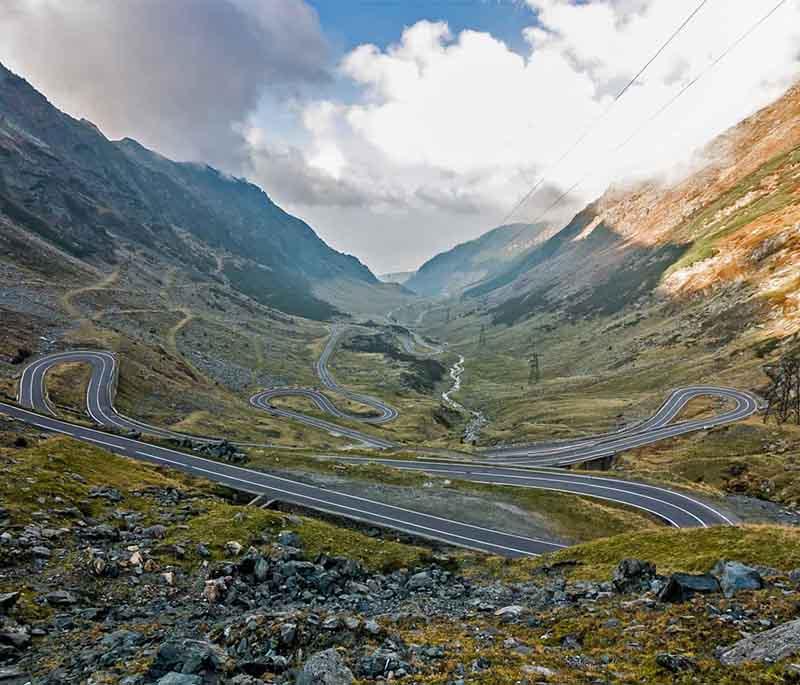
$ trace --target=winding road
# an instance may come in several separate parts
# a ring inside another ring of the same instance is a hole
[[[90,363],[92,370],[86,398],[88,414],[97,425],[126,432],[147,433],[156,437],[211,442],[213,438],[191,436],[148,425],[120,414],[113,406],[118,367],[116,355],[103,351],[79,350],[48,355],[31,363],[20,377],[18,405],[0,402],[0,412],[44,430],[64,434],[105,448],[118,454],[174,468],[236,489],[402,531],[459,546],[511,557],[537,555],[564,547],[553,541],[531,538],[309,485],[301,481],[232,465],[58,419],[46,393],[46,374],[55,365],[71,362]],[[641,509],[675,527],[700,527],[735,524],[737,519],[695,496],[657,486],[615,478],[578,474],[557,467],[595,459],[668,438],[741,420],[760,410],[759,399],[746,391],[708,386],[695,386],[674,391],[652,417],[626,430],[562,443],[515,446],[481,452],[481,461],[458,463],[448,460],[372,458],[366,460],[400,469],[418,471],[454,479],[532,488],[588,496]],[[312,400],[321,411],[342,419],[380,425],[397,416],[397,411],[376,398],[340,389],[326,367],[344,329],[335,326],[316,367],[323,387],[371,408],[370,415],[349,414],[339,409],[323,392],[307,388],[280,388],[258,393],[250,399],[252,405],[275,416],[298,421],[385,450],[400,447],[397,443],[272,404],[270,399],[283,396],[302,396]],[[689,400],[703,396],[719,397],[734,407],[708,419],[674,422]],[[365,459],[335,455],[337,460],[356,463]]]

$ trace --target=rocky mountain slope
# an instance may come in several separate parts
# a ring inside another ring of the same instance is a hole
[[[800,580],[797,530],[774,527],[722,528],[688,531],[661,530],[621,536],[573,548],[545,558],[513,561],[482,557],[335,520],[323,523],[291,511],[259,508],[208,482],[134,462],[64,438],[45,438],[24,427],[0,423],[0,464],[9,476],[0,486],[0,681],[7,685],[102,682],[129,685],[262,685],[349,685],[397,680],[438,685],[457,683],[735,683],[794,682],[800,641],[795,594]]]
[[[474,240],[460,244],[449,250],[435,256],[422,265],[419,269],[405,284],[409,289],[422,295],[435,297],[458,295],[466,288],[482,280],[489,279],[505,270],[516,257],[540,243],[548,236],[547,227],[543,225],[512,224],[493,229]]]
[[[206,165],[171,161],[129,139],[110,141],[87,120],[78,121],[58,111],[25,81],[0,65],[0,239],[0,250],[32,266],[43,260],[52,271],[55,260],[67,265],[77,260],[101,267],[118,263],[120,246],[147,251],[152,258],[178,261],[204,279],[214,276],[227,279],[236,289],[260,302],[289,313],[319,319],[331,317],[337,308],[312,293],[314,285],[328,281],[344,281],[380,289],[377,278],[355,258],[330,249],[306,223],[277,207],[261,189],[241,179],[231,178]],[[33,250],[41,254],[21,254]]]
[[[777,101],[715,139],[684,168],[665,177],[612,188],[545,241],[517,258],[507,270],[426,311],[415,309],[398,318],[403,322],[421,321],[424,332],[443,340],[465,357],[464,382],[455,399],[488,418],[481,438],[486,445],[570,437],[611,430],[649,416],[672,388],[702,383],[745,388],[763,396],[770,381],[763,367],[796,352],[800,336],[800,91],[796,84]],[[793,510],[798,501],[796,467],[800,452],[800,434],[795,426],[777,426],[756,416],[745,424],[618,455],[613,466],[630,476],[655,479],[734,499],[742,495],[757,498],[745,504],[765,511],[776,504]],[[720,409],[700,403],[684,416]]]
[[[466,292],[468,296],[487,297],[496,322],[513,323],[542,311],[562,311],[575,316],[613,313],[635,303],[640,297],[654,293],[677,301],[724,292],[729,307],[747,308],[779,335],[791,333],[800,326],[800,94],[800,86],[795,86],[774,104],[748,118],[700,151],[676,181],[656,179],[631,186],[612,188],[550,239],[530,250],[506,271]]]

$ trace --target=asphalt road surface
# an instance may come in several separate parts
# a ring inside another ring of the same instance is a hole
[[[132,458],[168,466],[242,490],[460,546],[507,556],[537,555],[563,547],[551,541],[521,536],[308,485],[299,481],[226,464],[89,427],[80,426],[56,418],[46,393],[46,373],[55,365],[70,362],[86,362],[93,367],[86,400],[88,414],[97,425],[126,432],[142,432],[165,438],[185,438],[189,436],[151,426],[120,414],[113,405],[117,374],[117,358],[109,352],[83,350],[49,355],[30,364],[21,375],[18,406],[0,402],[1,412],[47,431],[65,434]],[[738,421],[758,411],[760,401],[752,394],[732,389],[698,386],[674,391],[654,416],[624,431],[557,444],[510,447],[483,453],[485,461],[465,464],[441,461],[371,459],[394,467],[472,481],[534,488],[593,497],[623,504],[648,512],[675,527],[703,527],[736,523],[733,517],[696,497],[665,488],[614,478],[574,474],[562,469],[544,467],[540,464],[563,465],[593,459],[681,434]],[[394,443],[313,417],[271,405],[269,401],[276,391],[255,395],[250,402],[276,416],[296,420],[382,448],[399,447]],[[711,395],[732,403],[734,407],[710,418],[674,423],[676,417],[691,398]],[[339,417],[343,415],[323,393],[311,389],[285,388],[280,392],[308,397],[323,411]],[[343,392],[327,372],[327,362],[334,349],[341,330],[335,329],[317,367],[324,386],[333,391]],[[374,408],[378,420],[397,412],[378,400],[346,391],[347,396]],[[341,460],[359,461],[337,456]],[[350,419],[359,417],[343,414]]]

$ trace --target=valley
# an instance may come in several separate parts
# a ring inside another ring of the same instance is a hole
[[[64,668],[66,682],[82,682],[81,668],[108,674],[95,681],[169,685],[299,683],[306,652],[353,648],[363,682],[416,676],[419,683],[462,683],[467,659],[474,682],[669,682],[701,672],[706,682],[780,682],[783,665],[732,668],[740,641],[792,620],[800,520],[800,426],[764,420],[771,381],[764,368],[800,355],[800,86],[716,138],[680,173],[613,186],[567,221],[510,222],[433,257],[417,269],[377,276],[357,258],[329,247],[309,224],[283,210],[260,187],[207,165],[173,161],[131,139],[109,140],[94,125],[59,111],[28,82],[0,65],[0,461],[8,475],[0,489],[0,683],[8,663],[40,678]],[[91,652],[101,613],[114,626],[108,660]],[[64,632],[77,638],[80,658],[57,653]],[[619,647],[622,624],[647,650]],[[480,644],[485,627],[503,637],[504,648]],[[172,632],[152,619],[163,606],[176,623]],[[440,674],[436,663],[454,650],[458,653]],[[194,651],[193,635],[205,635],[201,654]]]

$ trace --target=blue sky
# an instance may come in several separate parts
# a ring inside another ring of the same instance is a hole
[[[774,1],[707,2],[606,117],[607,100],[697,8],[698,0],[203,0],[140,0],[120,3],[89,0],[0,0],[19,8],[0,21],[0,62],[27,78],[63,111],[92,121],[111,138],[131,137],[171,158],[206,162],[259,184],[281,207],[306,220],[333,247],[357,255],[378,273],[415,268],[432,255],[498,226],[537,180],[541,187],[513,213],[513,220],[542,220],[556,229],[613,183],[671,173],[716,135],[780,95],[800,74],[797,48],[800,23],[800,0],[788,3],[744,41],[735,42]],[[592,121],[603,120],[566,158],[562,153]],[[734,43],[737,48],[710,73],[708,63]],[[675,101],[676,93],[703,73],[702,84]],[[573,189],[553,211],[551,198]],[[365,43],[377,46],[376,50],[356,50]],[[665,115],[652,116],[673,101]],[[522,36],[531,27],[530,44]]]
[[[527,4],[510,0],[313,0],[310,4],[317,10],[323,27],[337,53],[342,54],[360,44],[372,43],[382,47],[398,41],[403,27],[410,26],[421,20],[446,21],[454,34],[466,29],[485,31],[502,40],[515,51],[523,51],[522,29],[534,23],[535,15]]]

